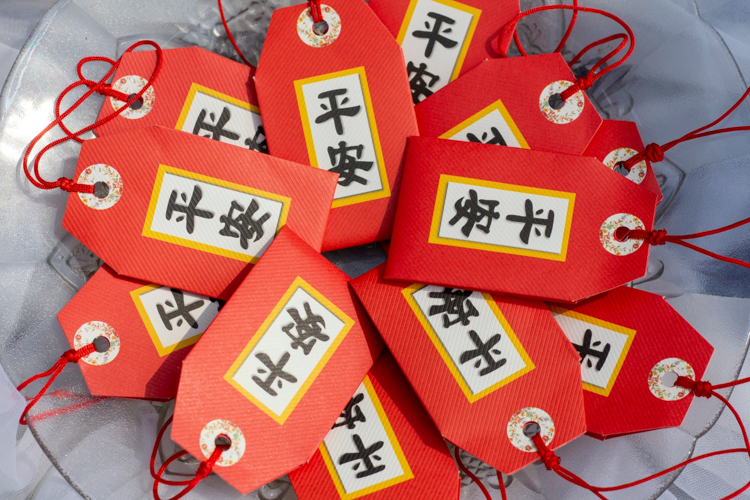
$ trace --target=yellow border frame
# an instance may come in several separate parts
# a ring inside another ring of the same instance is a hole
[[[225,380],[274,420],[282,426],[322,370],[330,358],[344,339],[355,322],[325,297],[316,290],[303,279],[298,276],[254,335],[224,376]],[[329,347],[311,373],[299,388],[297,392],[281,415],[277,415],[232,378],[251,353],[254,348],[274,321],[282,311],[292,296],[300,288],[302,288],[339,319],[344,322],[344,327]]]
[[[506,124],[510,129],[522,149],[530,149],[528,144],[500,99],[499,99],[487,107],[439,136],[442,139],[449,139],[488,115],[493,111],[498,110],[502,116]]]
[[[332,208],[350,205],[383,198],[390,197],[391,193],[376,122],[370,93],[364,66],[351,69],[295,81],[295,90],[307,147],[310,165],[320,169],[314,145],[306,104],[302,87],[307,84],[319,82],[350,75],[358,74],[367,112],[371,135],[376,155],[382,188],[380,190],[333,200]]]
[[[378,415],[401,466],[404,473],[399,476],[351,493],[346,493],[343,484],[327,449],[324,442],[320,444],[319,449],[323,459],[340,497],[343,500],[352,500],[415,478],[396,436],[368,375],[363,379],[363,383],[371,399]]]
[[[414,284],[402,290],[403,295],[450,371],[471,404],[476,401],[533,370],[535,366],[491,295],[482,292],[483,297],[491,309],[520,356],[526,364],[525,368],[500,381],[476,394],[472,392],[456,364],[449,355],[441,340],[412,295],[426,286],[421,284]]]
[[[181,112],[174,129],[181,130],[186,120],[196,94],[198,92],[205,94],[254,113],[260,115],[260,109],[256,106],[200,85],[196,83],[192,83]]]
[[[606,388],[602,388],[583,381],[583,388],[589,391],[603,396],[608,397],[615,383],[620,371],[629,351],[631,345],[636,334],[636,330],[631,329],[605,321],[564,308],[548,304],[550,311],[590,324],[611,330],[626,335],[628,338],[623,348],[617,363],[613,371]]]
[[[197,334],[170,346],[165,347],[162,343],[150,318],[140,298],[141,295],[163,287],[159,285],[151,284],[132,291],[130,293],[132,299],[159,355],[163,357],[171,353],[194,344],[202,337],[203,333]]]
[[[225,181],[195,173],[164,165],[160,165],[157,174],[142,232],[143,236],[237,260],[255,264],[260,257],[245,254],[175,236],[169,235],[151,230],[151,226],[161,190],[164,174],[169,173],[185,178],[193,179],[201,182],[279,202],[283,205],[276,233],[285,225],[290,207],[291,198]]]
[[[458,10],[471,14],[473,18],[462,44],[461,50],[454,66],[450,81],[454,81],[459,76],[467,53],[475,32],[482,10],[462,4],[453,0],[433,0],[433,1]],[[419,0],[411,0],[397,38],[398,45],[402,45],[407,33],[408,28]]]
[[[574,208],[575,194],[558,191],[481,180],[451,175],[441,174],[438,188],[428,243],[467,248],[532,257],[564,262],[566,258]],[[532,194],[569,200],[569,207],[567,215],[561,251],[559,255],[541,251],[521,249],[513,247],[468,241],[454,240],[438,236],[445,200],[448,181],[473,186],[487,187],[494,189]]]

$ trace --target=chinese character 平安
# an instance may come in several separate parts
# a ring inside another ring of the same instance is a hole
[[[462,353],[459,360],[461,364],[479,357],[483,358],[488,365],[478,372],[480,376],[484,376],[498,369],[507,363],[505,357],[495,361],[493,354],[500,356],[502,352],[494,347],[501,339],[501,335],[497,334],[491,337],[485,344],[474,330],[470,330],[468,333],[476,348]],[[478,359],[474,365],[475,368],[480,368],[483,359]]]
[[[349,402],[340,415],[339,419],[344,419],[341,422],[337,421],[332,428],[335,428],[345,426],[350,430],[356,428],[356,422],[366,422],[366,418],[358,405],[364,400],[364,394],[361,393],[354,396]]]
[[[416,66],[409,60],[407,67],[408,76],[410,80],[410,86],[413,98],[413,104],[417,104],[434,93],[432,87],[440,80],[439,76],[427,71],[427,65],[423,62]]]
[[[188,234],[192,234],[195,227],[195,218],[213,219],[214,213],[206,210],[202,210],[197,208],[202,198],[203,193],[200,187],[197,185],[194,186],[190,201],[187,205],[181,205],[177,203],[178,194],[177,190],[173,190],[170,196],[166,212],[166,219],[171,220],[173,214],[176,212],[184,214],[177,217],[175,221],[180,222],[186,219],[186,227]],[[187,198],[185,193],[179,193],[183,202],[187,202]]]
[[[587,329],[584,334],[582,345],[573,344],[579,354],[581,365],[585,360],[588,367],[591,368],[593,367],[592,361],[587,356],[596,357],[598,361],[594,367],[596,371],[601,371],[608,357],[611,347],[608,342],[600,352],[592,348],[593,347],[601,346],[601,341],[592,342],[593,338],[592,329]]]
[[[261,374],[269,373],[265,380],[255,375],[251,379],[272,396],[277,396],[278,392],[272,387],[275,381],[279,389],[283,388],[282,380],[292,383],[296,383],[298,379],[288,372],[283,371],[283,369],[291,357],[290,353],[286,352],[280,358],[278,363],[274,364],[269,356],[264,353],[258,353],[254,356],[266,366],[267,370],[263,368],[258,368],[258,373]]]
[[[193,135],[200,135],[201,131],[205,131],[210,132],[210,135],[205,135],[204,137],[219,141],[224,137],[231,140],[236,140],[240,138],[239,134],[229,131],[224,128],[231,119],[230,109],[225,106],[217,122],[214,112],[209,112],[205,109],[201,111],[195,124],[193,131]],[[207,113],[211,121],[216,123],[214,124],[205,122]]]
[[[497,145],[507,146],[506,142],[503,137],[499,130],[495,127],[491,127],[492,138],[488,139],[488,135],[485,131],[480,138],[472,133],[467,133],[467,138],[469,142],[478,143]]]
[[[470,325],[470,317],[479,317],[479,312],[468,298],[473,293],[470,291],[448,288],[444,288],[443,292],[430,292],[429,297],[443,300],[443,304],[436,305],[432,305],[429,310],[429,317],[437,314],[444,313],[442,317],[444,327],[449,328],[450,326],[460,322],[464,326]],[[455,314],[455,320],[451,319]]]
[[[355,116],[360,112],[361,106],[339,107],[349,103],[349,98],[345,96],[339,104],[338,97],[347,93],[347,89],[343,88],[324,92],[318,95],[318,99],[328,99],[329,103],[320,105],[325,112],[316,118],[315,123],[322,124],[330,120],[334,120],[335,129],[338,135],[343,135],[344,131],[342,119],[343,116],[351,117]]]
[[[360,471],[355,475],[357,479],[373,475],[382,471],[387,467],[383,464],[375,466],[372,459],[381,460],[383,459],[375,453],[383,447],[384,443],[380,440],[367,448],[358,434],[354,434],[352,438],[357,449],[357,452],[343,454],[339,459],[339,464],[342,465],[354,461],[357,463],[351,468],[355,471],[359,469],[360,465],[364,465],[364,470]]]
[[[258,218],[257,220],[253,218],[259,207],[257,200],[253,199],[246,210],[237,201],[232,201],[229,213],[220,217],[220,222],[224,224],[224,228],[219,231],[219,235],[240,239],[240,244],[243,249],[247,250],[249,245],[248,240],[253,239],[256,243],[264,236],[265,232],[262,225],[271,217],[271,213],[266,213]],[[236,210],[238,213],[235,218],[233,215]]]
[[[365,185],[367,184],[367,179],[357,175],[357,168],[368,172],[372,167],[374,162],[358,161],[362,156],[364,145],[354,146],[347,146],[346,141],[341,141],[338,148],[328,147],[328,152],[331,163],[334,167],[328,170],[339,174],[338,184],[342,186],[348,186],[353,182]],[[349,154],[351,152],[356,152],[356,157]]]
[[[424,55],[429,59],[433,52],[436,43],[441,44],[444,48],[450,49],[458,45],[458,42],[443,35],[448,34],[452,32],[452,28],[448,27],[440,32],[444,24],[451,25],[455,24],[455,20],[441,14],[433,12],[430,12],[426,15],[434,20],[432,27],[430,25],[430,21],[425,21],[425,27],[430,31],[416,31],[412,32],[412,36],[428,40]]]
[[[454,206],[457,214],[449,221],[449,225],[453,226],[462,219],[467,219],[461,231],[466,237],[470,236],[471,232],[475,226],[485,233],[489,233],[492,221],[500,218],[500,214],[494,210],[499,205],[499,201],[493,200],[480,200],[475,190],[469,189],[469,199],[461,198],[457,200]],[[485,224],[479,224],[486,218],[487,220]],[[485,206],[486,208],[480,207],[480,204]]]
[[[313,314],[309,303],[305,302],[304,307],[307,317],[303,319],[296,308],[291,308],[287,309],[287,313],[291,316],[294,322],[286,325],[282,326],[282,330],[292,339],[291,346],[294,349],[301,347],[305,355],[308,355],[317,341],[326,342],[331,338],[321,330],[326,325],[323,317],[319,315]],[[292,333],[292,329],[296,329],[297,337]]]
[[[191,328],[196,329],[199,327],[197,320],[191,315],[191,311],[201,308],[205,302],[200,299],[185,305],[185,297],[182,291],[177,289],[172,288],[171,291],[174,301],[174,305],[170,300],[165,301],[165,305],[174,309],[168,313],[163,304],[157,304],[156,307],[159,315],[164,325],[168,330],[172,331],[172,320],[179,318],[177,322],[178,327],[182,325],[184,320]]]
[[[519,235],[521,240],[524,244],[528,244],[532,228],[534,229],[537,236],[542,236],[539,228],[533,227],[537,225],[545,227],[545,237],[550,238],[553,229],[554,221],[554,211],[549,209],[547,219],[534,217],[543,213],[543,208],[534,212],[533,202],[528,198],[525,202],[525,215],[508,215],[506,219],[513,222],[523,223],[524,225]]]

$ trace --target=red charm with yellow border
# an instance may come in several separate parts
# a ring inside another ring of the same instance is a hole
[[[391,354],[386,351],[378,359],[310,461],[289,475],[295,492],[300,500],[351,500],[357,498],[372,500],[398,500],[408,498],[459,498],[460,479],[454,462],[440,434],[419,402]],[[363,458],[355,458],[362,446],[369,453]]]
[[[78,182],[98,186],[104,190],[100,195],[71,193],[62,225],[112,267],[118,274],[211,297],[226,299],[265,250],[281,228],[288,225],[316,250],[320,250],[336,182],[335,175],[262,154],[161,127],[141,129],[87,141],[83,144],[76,171]]]
[[[258,264],[245,279],[184,362],[176,402],[172,438],[192,455],[202,459],[213,452],[216,435],[227,434],[233,445],[222,454],[214,471],[244,494],[249,492],[301,466],[312,456],[382,350],[383,344],[362,307],[348,286],[348,277],[288,229],[283,229]]]
[[[352,281],[352,285],[399,365],[445,439],[508,475],[539,459],[535,446],[523,433],[524,425],[533,421],[540,425],[543,438],[552,449],[562,446],[586,432],[578,355],[543,302],[428,285],[393,282],[384,278],[384,264]]]
[[[564,302],[577,302],[646,275],[649,248],[641,240],[619,241],[614,234],[618,227],[651,228],[654,220],[655,195],[608,169],[594,158],[548,153],[505,147],[417,137],[409,140],[403,183],[386,272],[387,279],[422,282]]]
[[[400,47],[363,0],[328,0],[320,4],[323,17],[329,28],[323,36],[315,33],[309,6],[300,5],[274,10],[256,75],[256,85],[271,153],[275,156],[340,174],[323,248],[324,251],[364,244],[389,238],[392,230],[404,153],[407,137],[418,134],[409,84]]]

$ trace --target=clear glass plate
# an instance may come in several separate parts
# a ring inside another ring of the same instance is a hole
[[[115,58],[137,39],[153,39],[167,48],[194,44],[236,59],[221,25],[215,0],[61,0],[45,16],[22,50],[0,97],[0,242],[0,324],[0,361],[14,384],[48,368],[68,346],[55,317],[100,262],[60,227],[67,196],[60,192],[39,192],[23,176],[20,160],[27,144],[52,118],[52,106],[60,90],[76,79],[75,66],[83,56],[98,55]],[[630,24],[638,38],[633,58],[599,82],[588,93],[604,117],[637,121],[645,141],[663,143],[708,122],[728,108],[746,87],[738,66],[719,32],[703,20],[693,0],[597,0],[595,6],[616,14]],[[62,475],[86,498],[151,499],[152,480],[148,472],[148,458],[159,426],[171,406],[135,400],[91,398],[78,368],[70,365],[35,410],[31,430]],[[705,378],[716,381],[733,380],[742,365],[748,341],[750,300],[750,271],[711,260],[673,245],[653,249],[650,274],[635,286],[664,295],[717,349]],[[677,146],[656,169],[665,195],[658,226],[677,234],[721,226],[747,215],[750,144],[739,133]],[[682,427],[600,442],[586,436],[559,450],[565,466],[597,485],[617,484],[651,474],[689,457],[697,440],[715,423],[721,409],[715,400],[695,400]],[[257,61],[272,8],[294,4],[300,0],[223,0],[233,33],[250,61]],[[510,499],[581,499],[583,494],[536,463],[508,480]],[[552,51],[563,32],[564,20],[560,13],[547,13],[525,20],[519,31],[525,47],[532,53]],[[354,276],[382,262],[385,256],[376,245],[328,254],[329,259]],[[564,54],[569,57],[593,40],[613,33],[617,25],[590,15],[582,15]],[[42,169],[46,179],[72,175],[80,147],[68,142],[45,156]],[[750,259],[750,229],[740,229],[700,243],[736,258]],[[203,481],[188,498],[233,499],[243,497],[216,475]],[[610,497],[614,499],[657,498],[674,479],[674,475]],[[285,500],[295,498],[287,479],[283,478],[243,498]],[[94,96],[66,122],[75,130],[94,121],[103,99]],[[465,460],[499,499],[498,480],[492,469],[466,455]],[[730,1],[722,1],[720,7],[703,9],[725,24],[723,34],[737,27],[727,21]],[[609,50],[605,47],[585,56],[575,71],[584,71]],[[750,123],[749,106],[743,106],[725,125]],[[479,499],[479,490],[464,477],[461,499]],[[169,471],[173,474],[187,474],[196,467],[187,460]],[[523,10],[545,3],[540,0],[522,0]],[[161,453],[170,454],[175,446],[167,440]],[[45,142],[61,137],[51,132]],[[713,489],[712,495],[730,493]]]

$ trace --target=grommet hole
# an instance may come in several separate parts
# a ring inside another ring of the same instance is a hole
[[[614,235],[615,239],[621,242],[626,242],[629,238],[630,228],[626,227],[627,226],[622,226],[620,227],[619,227],[615,230]]]
[[[548,102],[550,107],[555,110],[560,110],[565,106],[565,102],[562,98],[561,93],[555,93],[549,96]]]
[[[110,187],[105,181],[99,181],[94,184],[94,195],[99,199],[106,199],[110,192]]]
[[[143,99],[144,98],[140,97],[132,103],[129,107],[130,109],[137,110],[141,109],[144,103]],[[130,101],[138,94],[134,93],[129,95],[129,97],[128,101]]]
[[[318,36],[322,36],[328,33],[328,32],[330,28],[328,22],[324,20],[321,21],[313,24],[313,32]]]
[[[672,371],[664,373],[661,377],[661,383],[665,386],[670,388],[675,387],[675,383],[678,377],[678,374]]]
[[[103,336],[99,336],[94,339],[93,342],[96,352],[103,353],[107,352],[110,348],[110,343],[109,339]]]
[[[227,436],[223,434],[220,434],[215,438],[214,443],[216,447],[222,450],[226,450],[230,448],[232,444],[231,439]]]
[[[523,434],[528,438],[535,436],[541,432],[541,428],[539,424],[535,422],[527,422],[524,426],[522,430]]]

